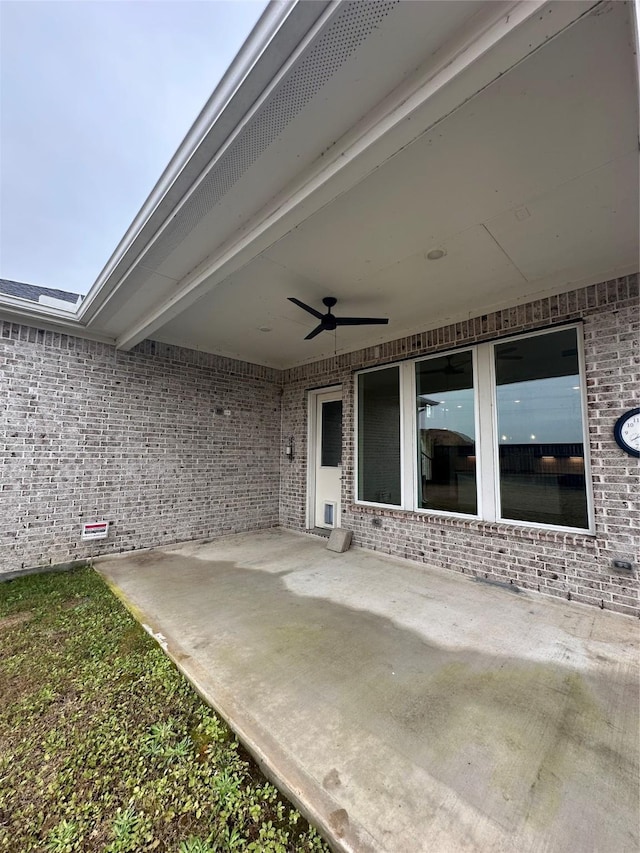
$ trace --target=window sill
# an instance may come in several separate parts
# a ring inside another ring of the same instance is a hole
[[[542,541],[590,547],[595,547],[597,534],[587,531],[566,531],[503,521],[491,522],[473,518],[401,509],[382,508],[364,504],[353,503],[348,506],[348,511],[355,514],[368,515],[394,519],[403,519],[441,527],[471,530],[481,533],[495,534],[533,541]]]

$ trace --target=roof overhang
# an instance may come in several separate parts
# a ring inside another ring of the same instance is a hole
[[[94,340],[115,344],[114,338],[97,330],[87,327],[79,321],[77,308],[70,302],[68,309],[5,294],[0,294],[0,319],[5,319],[17,324],[28,325],[53,331],[61,334],[78,335]]]
[[[168,221],[174,217],[195,189],[214,159],[227,144],[234,131],[244,120],[269,83],[280,70],[284,61],[306,35],[329,4],[329,0],[317,0],[296,4],[276,0],[269,4],[217,86],[89,292],[79,313],[79,320],[90,322],[126,280],[132,268],[140,264],[151,245],[161,239]]]
[[[410,165],[430,136],[447,135],[454,147],[463,135],[455,121],[477,109],[489,116],[494,92],[528,62],[534,75],[537,55],[589,18],[623,17],[616,4],[582,0],[567,2],[343,2],[271,3],[76,315],[77,327],[127,349],[150,337],[282,367],[334,353],[335,343],[321,335],[312,348],[302,345],[303,318],[281,308],[285,295],[315,298],[333,293],[357,312],[388,311],[393,295],[389,280],[380,279],[374,300],[358,285],[363,271],[355,267],[339,281],[333,269],[309,262],[328,239],[348,244],[352,232],[354,255],[362,250],[362,234],[347,213],[352,200],[356,219],[365,219],[372,207],[384,211],[385,198],[373,191],[389,174],[406,183],[407,200],[411,203]],[[254,338],[249,346],[240,322],[231,341],[215,324],[246,313],[249,303],[271,319],[283,351]],[[623,123],[624,140],[609,140],[617,159],[626,148],[629,123],[633,124],[637,154],[637,77],[629,99],[626,77],[620,108],[629,115]],[[560,267],[536,283],[549,292],[589,279]],[[593,275],[637,271],[637,257],[629,259],[628,239],[617,265],[592,263]],[[408,224],[396,210],[387,213],[389,232],[395,232],[398,265],[407,259],[402,231]],[[505,285],[503,292],[488,293],[483,304],[509,304],[522,298],[525,290]],[[427,328],[453,316],[450,305],[415,318],[415,328]],[[339,349],[352,349],[380,339],[380,329],[341,342]],[[458,236],[433,229],[424,235],[424,252],[433,247],[429,242]],[[525,203],[533,194],[518,195],[518,181],[512,178],[511,209]],[[407,331],[407,323],[388,326],[387,340]],[[331,232],[327,222],[334,213],[342,223],[340,236]],[[634,38],[633,16],[625,8],[627,41]],[[619,186],[638,172],[636,163],[616,178]],[[283,321],[293,328],[297,344],[287,340]],[[604,175],[591,191],[597,194],[611,176]],[[497,243],[482,217],[469,224],[483,227]],[[558,187],[575,176],[555,175]],[[474,249],[487,255],[484,239]],[[437,286],[444,292],[451,284],[443,279]],[[332,254],[332,244],[324,244],[325,254]],[[560,112],[572,106],[558,102]]]

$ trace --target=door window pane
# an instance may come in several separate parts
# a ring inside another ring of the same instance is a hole
[[[588,529],[588,522],[584,459],[584,443],[576,328],[495,345],[495,350],[501,514],[501,518]]]
[[[470,351],[425,360],[416,364],[417,411],[418,507],[470,514],[477,514],[475,427],[475,406],[472,355]]]
[[[401,504],[400,439],[400,404],[399,367],[394,367],[358,375],[358,500],[395,505]]]
[[[337,401],[322,402],[322,427],[321,450],[321,466],[326,467],[336,467],[341,464],[342,444],[342,401]]]

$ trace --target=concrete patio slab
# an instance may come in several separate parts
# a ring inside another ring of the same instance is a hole
[[[416,565],[358,549],[341,554],[328,551],[323,540],[278,529],[96,560],[97,568],[138,617],[161,641],[198,690],[230,723],[267,772],[322,831],[335,849],[403,853],[454,851],[581,851],[637,851],[639,847],[638,733],[639,690],[638,623],[630,618],[477,582],[465,576]]]

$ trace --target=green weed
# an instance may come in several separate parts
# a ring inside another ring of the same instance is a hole
[[[320,837],[261,775],[223,721],[200,699],[162,651],[122,607],[97,574],[88,568],[70,572],[33,576],[0,584],[0,628],[2,640],[0,671],[0,852],[121,853],[148,851],[163,853],[224,853],[228,851],[324,853],[328,849]]]

